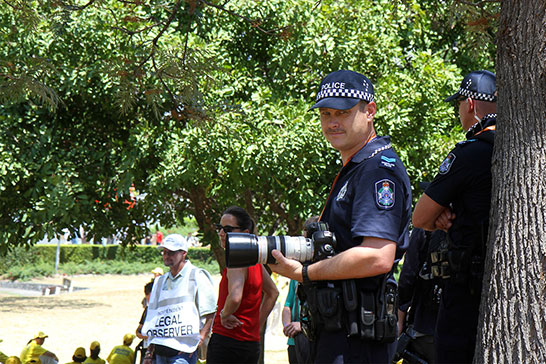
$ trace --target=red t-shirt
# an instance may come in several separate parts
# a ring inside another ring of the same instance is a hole
[[[245,282],[243,290],[242,300],[238,309],[234,314],[243,324],[236,329],[227,329],[221,323],[220,312],[224,307],[228,291],[227,269],[224,269],[219,288],[218,306],[213,326],[213,332],[225,336],[241,341],[260,341],[259,315],[262,296],[262,265],[258,264],[247,268],[248,276]]]

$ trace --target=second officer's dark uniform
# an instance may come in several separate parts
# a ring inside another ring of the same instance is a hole
[[[444,206],[451,205],[456,217],[448,233],[449,241],[449,262],[451,271],[450,276],[445,283],[438,315],[435,342],[438,362],[462,363],[471,361],[475,348],[483,270],[483,263],[488,226],[488,220],[491,197],[491,160],[493,148],[493,138],[496,115],[488,115],[481,120],[485,130],[480,131],[478,135],[471,133],[466,141],[458,143],[443,162],[438,174],[425,193],[435,201]]]
[[[437,321],[435,341],[437,359],[439,363],[472,363],[476,340],[486,244],[488,231],[492,181],[491,166],[496,119],[496,113],[482,114],[496,110],[496,76],[488,71],[475,71],[465,76],[458,91],[445,101],[458,101],[459,113],[464,128],[470,121],[477,120],[467,131],[466,140],[458,143],[443,161],[435,178],[425,192],[429,199],[424,199],[422,204],[430,207],[439,206],[450,209],[455,215],[447,235],[447,252],[443,258],[449,267],[443,274],[445,281]],[[421,198],[414,212],[414,220],[419,222],[426,209],[420,208]]]

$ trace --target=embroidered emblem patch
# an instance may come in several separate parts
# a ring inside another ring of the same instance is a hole
[[[449,171],[456,157],[453,153],[449,153],[447,157],[444,160],[439,168],[439,174],[447,174]]]
[[[339,201],[343,199],[347,191],[347,188],[348,180],[343,186],[336,197],[336,201]]]
[[[385,179],[375,182],[376,202],[379,208],[386,209],[393,207],[395,202],[395,183],[387,179]]]

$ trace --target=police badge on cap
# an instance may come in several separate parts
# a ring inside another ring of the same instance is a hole
[[[460,97],[469,98],[476,100],[492,102],[496,102],[497,98],[496,85],[496,77],[494,73],[486,70],[481,70],[472,72],[465,76],[457,92],[444,100],[446,102],[450,102]]]
[[[340,70],[328,74],[321,82],[316,98],[316,102],[310,109],[321,108],[330,108],[340,110],[352,109],[361,99],[368,102],[374,101],[374,92],[372,83],[368,78],[361,74],[353,71],[345,70]]]

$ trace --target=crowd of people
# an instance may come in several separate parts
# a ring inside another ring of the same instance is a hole
[[[145,287],[145,309],[136,331],[143,364],[196,364],[198,357],[206,359],[207,363],[257,363],[260,357],[261,332],[280,292],[270,276],[271,270],[292,280],[282,317],[283,332],[288,338],[288,359],[290,363],[390,363],[394,360],[412,363],[471,363],[474,355],[491,193],[491,161],[496,119],[496,77],[489,71],[475,71],[464,77],[459,89],[444,101],[455,103],[467,139],[457,144],[438,168],[438,175],[427,185],[413,212],[410,182],[403,163],[393,149],[390,138],[377,135],[373,124],[377,110],[373,85],[368,78],[357,72],[341,70],[330,73],[322,80],[312,109],[319,109],[323,137],[339,152],[343,166],[336,177],[322,212],[309,223],[316,227],[306,232],[314,245],[317,238],[335,242],[334,251],[317,259],[302,261],[285,256],[285,242],[270,246],[274,263],[224,268],[217,293],[208,272],[193,265],[187,257],[190,241],[177,233],[166,236],[159,246],[167,272],[159,275]],[[232,206],[225,210],[216,226],[222,247],[229,250],[227,238],[230,233],[248,234],[256,232],[256,224],[244,208]],[[21,364],[58,361],[55,355],[41,347],[46,337],[41,331],[20,354]],[[129,347],[135,336],[128,334],[106,359],[111,364],[132,364],[134,352]],[[83,348],[77,348],[72,359],[76,363],[97,363],[99,343],[92,343],[90,359]],[[394,279],[394,270],[407,250],[407,257],[398,282]],[[410,219],[414,227],[410,237]]]
[[[110,364],[135,364],[135,351],[131,348],[135,335],[128,333],[123,336],[122,344],[114,347],[105,360],[98,356],[101,352],[101,347],[98,341],[91,342],[88,353],[84,347],[76,347],[72,357],[72,361],[66,364],[104,364],[107,362]],[[22,350],[18,356],[8,356],[0,351],[0,363],[7,364],[55,364],[59,363],[59,359],[56,354],[44,348],[45,339],[49,336],[40,330],[27,344]]]

